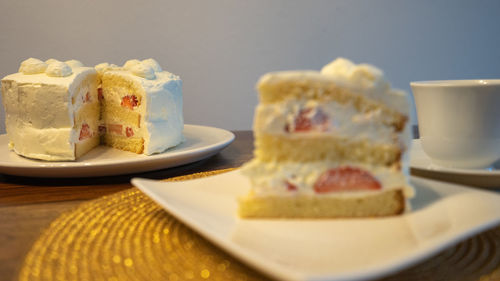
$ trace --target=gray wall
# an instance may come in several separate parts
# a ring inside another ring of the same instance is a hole
[[[254,86],[260,75],[269,71],[295,69],[319,69],[337,56],[344,56],[356,62],[369,62],[383,69],[393,86],[410,91],[409,82],[415,80],[481,78],[500,78],[500,40],[498,34],[500,26],[500,1],[438,1],[434,0],[412,1],[395,0],[307,1],[230,1],[104,1],[10,1],[2,0],[0,6],[0,77],[16,72],[21,61],[29,57],[67,59],[76,58],[90,66],[104,61],[120,64],[131,58],[156,58],[164,68],[181,76],[184,82],[184,109],[186,123],[207,125],[230,129],[251,129],[254,105],[258,104]],[[5,132],[2,111],[0,132]]]

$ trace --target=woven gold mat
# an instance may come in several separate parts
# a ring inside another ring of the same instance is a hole
[[[185,226],[137,189],[134,188],[81,204],[79,207],[60,216],[48,227],[35,243],[26,257],[19,277],[20,281],[37,280],[105,280],[109,281],[136,280],[262,280],[267,278],[242,264]],[[385,280],[500,280],[500,228],[496,228],[463,242],[416,266]],[[175,181],[203,177],[228,171],[228,170],[201,173],[169,179]]]

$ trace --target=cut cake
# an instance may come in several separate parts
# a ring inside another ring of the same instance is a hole
[[[81,62],[74,60],[63,62],[53,59],[45,61],[31,58],[22,62],[18,73],[8,75],[2,79],[2,98],[6,116],[6,126],[10,148],[18,154],[30,158],[51,161],[59,161],[76,160],[101,142],[119,149],[148,155],[161,152],[182,142],[183,117],[182,112],[182,82],[179,77],[162,70],[156,61],[150,59],[141,61],[131,60],[121,67],[104,63],[94,67],[84,67]]]
[[[239,216],[246,218],[304,218],[384,216],[399,214],[408,208],[408,199],[415,193],[407,180],[406,152],[410,144],[411,135],[408,127],[409,103],[405,92],[392,89],[380,70],[373,66],[365,64],[356,65],[346,59],[340,58],[325,66],[321,71],[289,71],[269,73],[261,77],[257,85],[260,103],[256,108],[254,120],[254,132],[255,142],[254,159],[245,165],[241,171],[250,178],[252,186],[250,193],[239,201]]]

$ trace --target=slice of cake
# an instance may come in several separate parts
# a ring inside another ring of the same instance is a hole
[[[407,199],[413,195],[413,190],[407,180],[407,164],[404,157],[412,139],[408,127],[409,104],[406,93],[392,89],[384,79],[381,71],[373,66],[364,64],[356,65],[345,59],[339,58],[323,68],[322,72],[314,71],[291,71],[270,73],[263,76],[257,84],[260,103],[255,110],[254,129],[255,145],[254,158],[241,169],[250,179],[252,186],[251,192],[239,201],[239,213],[240,217],[303,218],[383,216],[401,214],[408,206]]]
[[[53,161],[66,160],[74,160],[99,144],[98,126],[99,122],[99,105],[97,89],[97,74],[94,68],[85,67],[76,60],[61,62],[53,59],[46,62],[31,58],[22,62],[18,73],[7,76],[1,80],[3,100],[6,116],[6,128],[9,139],[9,146],[18,154],[31,158]]]
[[[51,58],[45,62],[31,58],[21,63],[19,72],[2,78],[3,102],[6,114],[6,127],[10,146],[17,154],[30,158],[52,161],[75,160],[102,142],[110,146],[123,150],[150,155],[161,152],[180,143],[183,139],[182,90],[182,82],[179,77],[162,70],[154,59],[128,61],[123,67],[106,64],[99,65],[95,68],[85,67],[79,61],[73,60],[62,62]]]
[[[180,143],[183,139],[182,82],[179,77],[167,71],[163,71],[157,62],[153,59],[143,60],[128,60],[122,68],[105,63],[96,66],[100,79],[101,85],[99,90],[101,103],[101,123],[100,128],[102,135],[103,143],[112,147],[137,153],[143,153],[149,155],[162,152]]]

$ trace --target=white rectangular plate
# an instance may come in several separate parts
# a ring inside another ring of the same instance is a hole
[[[205,178],[180,182],[164,182],[133,178],[132,183],[157,202],[172,214],[206,238],[246,263],[275,278],[286,280],[364,280],[378,278],[399,271],[424,259],[451,245],[500,223],[500,195],[492,192],[484,191],[446,183],[416,178],[410,179],[416,190],[416,197],[411,200],[413,210],[400,216],[381,218],[355,219],[285,220],[257,219],[244,220],[236,216],[237,198],[246,194],[250,188],[248,180],[237,171]]]

